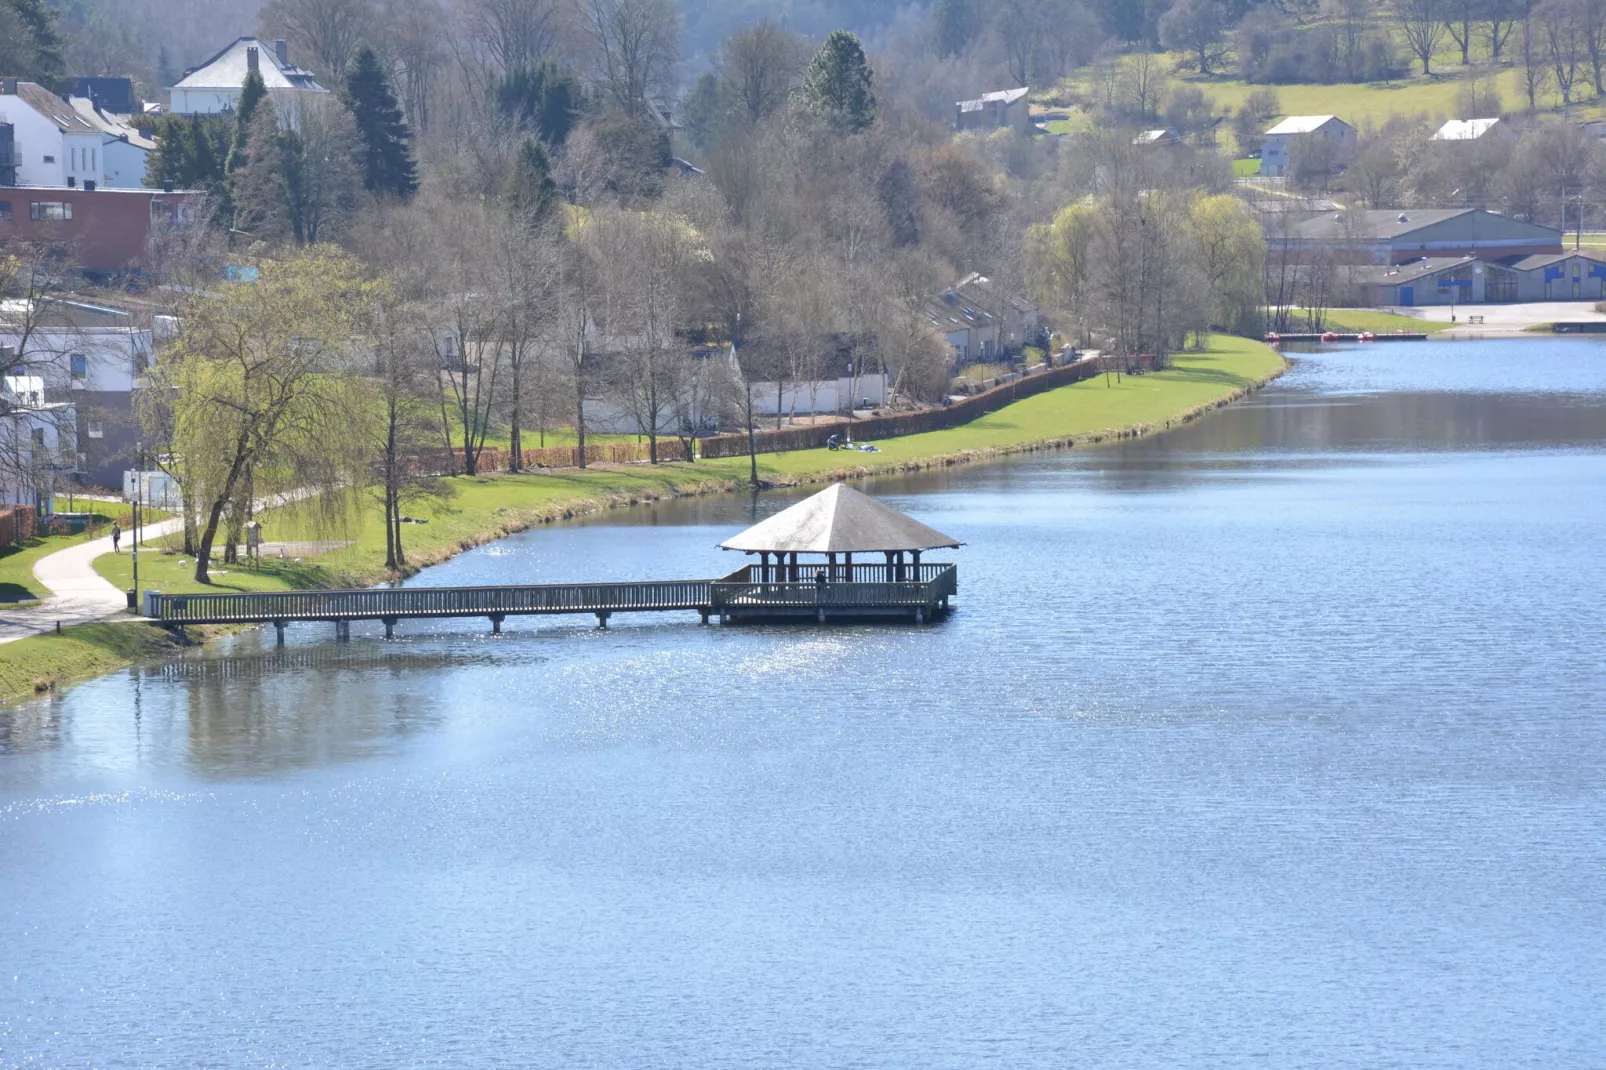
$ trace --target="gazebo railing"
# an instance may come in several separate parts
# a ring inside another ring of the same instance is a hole
[[[923,562],[918,566],[908,562],[888,566],[883,560],[870,563],[856,562],[850,566],[840,561],[834,565],[816,560],[799,560],[794,580],[791,565],[772,561],[768,566],[749,564],[716,582],[725,583],[814,583],[818,571],[825,570],[830,583],[932,583],[946,570],[955,568],[951,564]]]
[[[921,569],[928,577],[922,580],[890,581],[885,580],[886,565],[854,567],[874,570],[878,574],[865,573],[864,578],[821,584],[812,579],[805,582],[772,582],[727,578],[711,584],[711,602],[714,610],[759,610],[769,607],[817,607],[831,609],[855,608],[926,607],[938,604],[957,593],[957,567],[951,564],[922,564]],[[904,567],[913,572],[913,565]]]

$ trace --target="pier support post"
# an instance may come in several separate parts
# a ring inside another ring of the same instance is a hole
[[[826,620],[826,612],[824,608],[817,608],[817,623],[824,624]]]
[[[489,616],[492,626],[492,634],[497,635],[501,634],[502,626],[504,615],[500,614],[493,614]]]
[[[350,622],[347,620],[335,620],[336,641],[348,641],[350,638]]]
[[[272,622],[276,632],[276,645],[282,648],[285,644],[285,631],[287,622],[282,620],[276,620]]]
[[[924,607],[917,607],[915,611],[915,621],[917,625],[923,625],[926,620],[926,612]]]
[[[383,619],[385,640],[392,640],[394,637],[394,629],[398,619],[394,617],[387,617]]]
[[[706,609],[699,610],[700,618],[700,622],[702,626],[708,626],[710,622],[710,611]]]
[[[608,629],[608,621],[611,616],[611,612],[599,612],[595,613],[598,623],[600,629]]]

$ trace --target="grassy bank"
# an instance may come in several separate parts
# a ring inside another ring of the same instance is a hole
[[[1178,355],[1172,368],[1143,376],[1093,379],[1030,397],[964,426],[879,442],[879,454],[847,454],[820,449],[759,456],[760,478],[773,485],[790,485],[956,464],[1047,447],[1084,444],[1162,430],[1231,401],[1282,372],[1283,358],[1258,342],[1221,337],[1205,352]],[[426,523],[403,526],[410,568],[438,563],[468,548],[539,524],[648,500],[735,490],[746,484],[749,460],[743,457],[686,464],[616,467],[453,478],[451,500],[411,510]],[[193,559],[152,550],[141,555],[141,586],[177,593],[205,590],[271,590],[313,586],[370,584],[384,579],[384,535],[377,504],[365,498],[354,510],[343,537],[351,543],[327,553],[281,562],[270,556],[261,570],[226,565],[211,589],[192,583]],[[13,699],[113,670],[133,662],[170,656],[183,646],[158,629],[136,624],[88,625],[0,646],[0,698]],[[307,519],[283,510],[263,516],[266,539],[307,540],[336,535],[311,531]],[[97,571],[120,589],[131,584],[131,557],[126,554],[97,558]]]
[[[155,626],[130,622],[83,625],[0,645],[0,700],[8,701],[46,693],[67,685],[115,671],[135,663],[168,659],[224,629],[191,628],[177,635]]]
[[[794,485],[953,464],[1048,446],[1075,444],[1158,430],[1231,399],[1279,373],[1282,359],[1257,341],[1218,336],[1204,352],[1179,354],[1166,371],[1121,379],[1101,377],[1033,396],[964,426],[877,442],[878,454],[844,453],[818,449],[759,456],[760,479],[772,485]],[[450,500],[409,510],[425,523],[404,525],[403,534],[410,568],[437,563],[467,548],[540,524],[641,501],[730,491],[747,483],[749,459],[736,457],[687,464],[643,465],[452,478]],[[269,559],[261,571],[227,565],[213,590],[267,590],[326,585],[367,585],[384,579],[384,534],[377,503],[365,499],[341,533],[312,530],[304,519],[286,512],[263,516],[264,537],[270,540],[346,539],[351,544],[298,562]],[[193,559],[147,553],[141,558],[142,586],[177,594],[205,590],[192,581]],[[131,561],[126,555],[99,557],[96,570],[120,589],[131,584]]]

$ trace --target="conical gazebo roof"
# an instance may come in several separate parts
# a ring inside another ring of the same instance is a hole
[[[961,543],[844,484],[836,484],[792,506],[720,544],[723,549],[750,552],[813,553],[917,551],[941,547],[957,547]]]

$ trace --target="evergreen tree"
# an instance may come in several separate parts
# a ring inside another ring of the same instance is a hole
[[[172,59],[167,46],[164,44],[159,47],[156,63],[155,73],[157,81],[157,90],[169,89],[179,78],[172,63]]]
[[[0,0],[0,6],[10,18],[0,18],[0,27],[5,29],[5,40],[0,42],[0,55],[7,67],[5,76],[37,82],[53,92],[60,92],[64,87],[63,42],[56,28],[54,11],[42,0]]]
[[[957,56],[963,54],[980,34],[983,27],[983,17],[977,0],[936,0],[932,9],[932,16],[935,27],[936,41],[940,54],[944,56]]]
[[[533,225],[543,220],[551,210],[557,196],[556,186],[551,176],[550,160],[541,140],[527,136],[516,156],[502,195],[510,210]]]
[[[147,165],[146,185],[155,188],[203,190],[216,194],[221,191],[223,183],[223,163],[229,148],[229,125],[222,115],[166,115],[157,117],[150,127],[157,145]]]
[[[232,141],[225,167],[226,173],[231,174],[239,169],[246,161],[247,143],[252,121],[259,105],[267,96],[267,89],[259,71],[250,71],[243,84],[239,101],[235,111],[235,123]]]
[[[575,124],[582,101],[581,89],[573,75],[555,64],[543,63],[533,68],[516,68],[493,85],[492,94],[498,113],[525,129],[535,131],[540,138],[555,147],[562,145]]]
[[[876,108],[872,75],[858,37],[850,31],[836,30],[831,33],[809,65],[801,90],[803,104],[809,111],[849,130],[862,130],[874,123]]]
[[[406,197],[416,192],[418,185],[415,165],[409,145],[410,132],[386,77],[372,49],[364,46],[354,59],[347,79],[346,97],[361,143],[360,171],[364,188],[375,193]]]
[[[704,72],[696,82],[687,96],[683,108],[683,123],[687,136],[697,148],[707,151],[717,137],[724,107],[718,77],[711,72]]]

